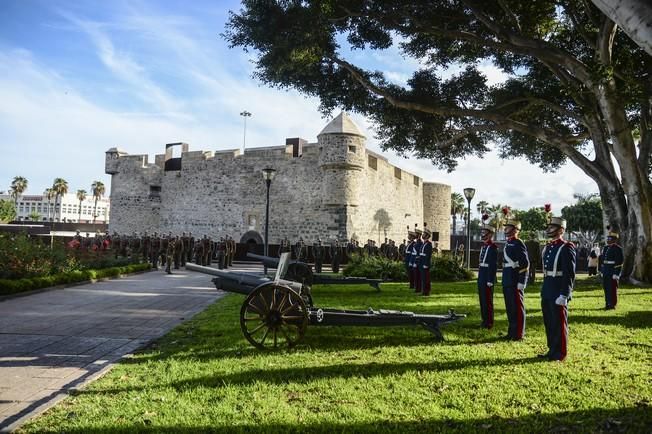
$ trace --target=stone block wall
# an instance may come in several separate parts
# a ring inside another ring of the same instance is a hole
[[[433,231],[439,231],[439,247],[443,250],[450,250],[450,220],[451,198],[451,188],[449,185],[437,183],[423,183],[423,196],[424,218]]]

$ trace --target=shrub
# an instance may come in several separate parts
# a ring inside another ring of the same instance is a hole
[[[0,279],[0,295],[7,295],[64,284],[115,276],[150,269],[150,264],[146,263],[135,264],[98,270],[77,270],[45,276],[17,279]]]
[[[355,276],[379,279],[386,279],[394,281],[407,281],[408,278],[403,261],[393,261],[382,257],[353,254],[349,262],[343,270],[344,276]],[[453,259],[447,256],[433,256],[430,271],[432,281],[461,281],[473,279],[474,274],[462,267]]]

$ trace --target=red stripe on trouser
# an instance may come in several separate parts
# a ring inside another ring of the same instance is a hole
[[[408,268],[409,282],[409,286],[410,288],[414,288],[414,274],[413,269],[411,266]]]
[[[431,291],[430,276],[429,269],[424,269],[424,279],[423,288],[423,293],[427,295],[429,295]]]
[[[422,287],[421,282],[421,278],[419,270],[417,265],[417,267],[413,268],[415,284],[415,292],[421,292]]]
[[[618,284],[618,280],[612,278],[611,295],[612,306],[615,307],[617,303],[617,294]]]
[[[515,293],[515,301],[517,313],[517,322],[516,339],[521,339],[523,336],[523,326],[522,307],[522,303],[519,294],[521,293],[517,287]]]
[[[559,317],[560,325],[561,340],[560,345],[560,360],[564,360],[567,354],[567,309],[563,306],[558,306],[559,310],[560,318]]]
[[[491,291],[491,287],[490,286],[486,286],[486,294],[487,316],[487,320],[486,325],[490,328],[493,324],[493,303]]]

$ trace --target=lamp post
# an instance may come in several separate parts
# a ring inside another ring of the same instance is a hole
[[[270,186],[273,179],[275,175],[276,170],[270,167],[262,169],[263,178],[265,182],[266,186],[266,203],[265,226],[264,251],[264,256],[268,256],[268,238],[269,216],[269,198]],[[267,265],[264,265],[264,273],[267,274]]]
[[[243,116],[244,120],[244,124],[243,141],[243,153],[244,155],[246,144],[246,123],[247,117],[251,117],[252,115],[251,113],[245,110],[245,111],[240,112],[240,115]]]
[[[470,269],[470,241],[471,237],[470,232],[470,219],[471,201],[474,196],[475,192],[475,188],[466,188],[462,191],[464,191],[464,195],[467,200],[468,204],[467,213],[467,247],[466,252],[467,260],[467,269]]]

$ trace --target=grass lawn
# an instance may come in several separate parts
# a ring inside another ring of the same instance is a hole
[[[652,432],[652,287],[620,289],[618,310],[605,312],[602,291],[597,284],[586,280],[579,283],[570,306],[569,355],[565,363],[538,361],[536,354],[545,351],[545,336],[539,304],[538,283],[526,289],[527,327],[524,342],[501,341],[507,327],[501,289],[495,298],[496,320],[493,331],[481,330],[475,283],[434,283],[432,297],[420,297],[408,292],[406,284],[385,284],[381,293],[368,286],[316,286],[313,291],[316,306],[331,307],[400,309],[426,313],[445,313],[449,307],[470,317],[444,328],[445,343],[434,343],[428,331],[420,328],[396,328],[308,327],[304,340],[296,349],[262,353],[249,345],[241,335],[238,315],[244,296],[229,295],[142,352],[116,366],[110,373],[23,427],[19,432],[64,432],[71,433],[172,431],[186,433],[233,431],[287,432],[338,432],[345,431],[404,432]]]

